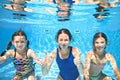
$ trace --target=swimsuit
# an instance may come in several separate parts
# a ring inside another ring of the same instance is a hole
[[[107,63],[107,59],[104,59],[102,62],[102,63],[97,63],[97,61],[96,58],[95,58],[91,60],[91,63],[90,63],[90,68],[92,68],[92,69],[95,68],[94,70],[96,70],[96,69],[103,69],[106,63]],[[90,80],[99,80],[99,78],[102,76],[103,73],[101,72],[96,76],[91,75],[91,73],[90,73],[90,76],[89,76]],[[92,72],[92,70],[89,71]],[[92,67],[94,67],[92,68]]]
[[[63,2],[69,2],[67,3],[72,4],[76,1],[70,0],[63,0]],[[52,0],[54,1],[52,2],[56,4],[56,0]]]
[[[63,79],[64,80],[76,80],[79,75],[79,73],[77,67],[74,63],[74,56],[72,54],[72,47],[70,47],[70,50],[69,57],[65,59],[62,59],[60,58],[58,48],[57,51],[57,55],[56,59],[58,66],[60,70],[59,76],[60,75]]]
[[[29,76],[33,71],[34,73],[34,69],[33,58],[30,57],[30,58],[27,57],[27,53],[28,49],[26,51],[26,57],[24,58],[16,58],[16,48],[15,50],[15,54],[13,58],[13,62],[15,67],[17,71],[16,70],[16,75],[23,76],[21,77],[26,77]]]

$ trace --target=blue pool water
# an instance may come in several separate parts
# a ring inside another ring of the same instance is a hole
[[[120,20],[120,15],[119,10],[120,12],[119,2],[117,7],[109,8],[108,9],[107,13],[109,13],[110,14],[106,17],[101,19],[97,18],[94,17],[93,14],[98,13],[95,9],[98,6],[95,4],[89,4],[82,1],[78,4],[73,4],[71,13],[70,20],[66,21],[58,21],[58,18],[55,12],[49,12],[44,9],[48,8],[47,9],[49,8],[53,10],[56,10],[56,4],[49,4],[43,1],[36,0],[38,1],[34,2],[30,2],[25,5],[28,5],[26,6],[35,10],[34,12],[22,12],[24,11],[18,12],[14,11],[3,8],[2,5],[8,3],[8,1],[6,1],[0,0],[1,5],[0,8],[0,41],[1,45],[0,48],[0,52],[1,52],[6,48],[8,43],[11,39],[11,36],[14,32],[15,31],[20,29],[21,28],[25,31],[27,35],[30,42],[30,48],[32,48],[40,58],[44,58],[45,56],[46,55],[42,52],[46,51],[49,52],[58,46],[56,42],[55,37],[57,31],[62,28],[68,28],[71,32],[73,36],[73,39],[70,45],[71,45],[75,46],[79,48],[81,52],[81,55],[83,63],[85,62],[85,56],[87,52],[91,49],[92,49],[92,40],[93,36],[96,32],[101,31],[107,34],[109,42],[108,43],[106,50],[112,54],[115,58],[119,68],[120,68],[120,61],[119,63],[120,55],[120,48],[119,50],[120,42],[120,28],[119,24],[120,24],[119,18]],[[11,80],[12,76],[13,77],[15,70],[10,58],[4,63],[1,63],[0,66],[0,80]],[[38,65],[36,65],[36,76],[40,76],[41,78],[41,80],[56,80],[57,75],[59,71],[55,61],[54,61],[52,66],[48,75],[44,76],[42,76],[41,71],[41,67]],[[112,72],[111,67],[107,66],[105,72],[109,75],[113,77],[114,77],[114,74],[110,73]],[[13,15],[15,12],[15,14],[19,13],[27,15],[25,16],[19,16]]]

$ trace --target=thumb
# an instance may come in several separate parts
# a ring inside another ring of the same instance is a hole
[[[44,52],[46,56],[48,55],[46,49]]]

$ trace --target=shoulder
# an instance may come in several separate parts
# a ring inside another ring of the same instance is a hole
[[[106,53],[105,58],[106,56],[107,60],[113,60],[114,58],[112,54],[108,53]]]
[[[56,3],[56,1],[54,0],[46,0],[47,3]]]
[[[8,50],[7,53],[10,54],[14,54],[15,52],[15,50],[13,48],[12,50]]]
[[[30,55],[35,54],[35,51],[31,49],[27,49],[27,55]]]
[[[80,52],[79,48],[75,47],[72,47],[72,53],[74,57],[76,56],[80,56],[81,52]]]
[[[10,4],[4,4],[4,8],[8,9],[12,9],[12,6],[14,5]]]
[[[7,50],[6,54],[5,52],[6,56],[10,56],[13,57],[15,53],[14,49],[10,50]]]
[[[74,52],[75,51],[79,51],[79,48],[75,47],[72,47],[72,51]]]
[[[53,57],[56,57],[57,49],[53,49],[55,50],[51,51],[50,55]]]
[[[86,55],[87,59],[91,59],[94,58],[94,52],[95,51],[92,50],[88,51]]]
[[[28,49],[27,52],[34,52],[34,50],[30,49]]]
[[[91,56],[95,53],[93,52],[95,51],[91,50],[87,52],[87,55],[91,55]]]

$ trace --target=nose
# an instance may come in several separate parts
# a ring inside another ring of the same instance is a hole
[[[64,39],[62,42],[62,45],[66,44],[65,43]]]
[[[21,42],[18,42],[18,46],[21,46],[22,45]]]
[[[98,46],[103,46],[103,44],[102,43],[98,43]]]

